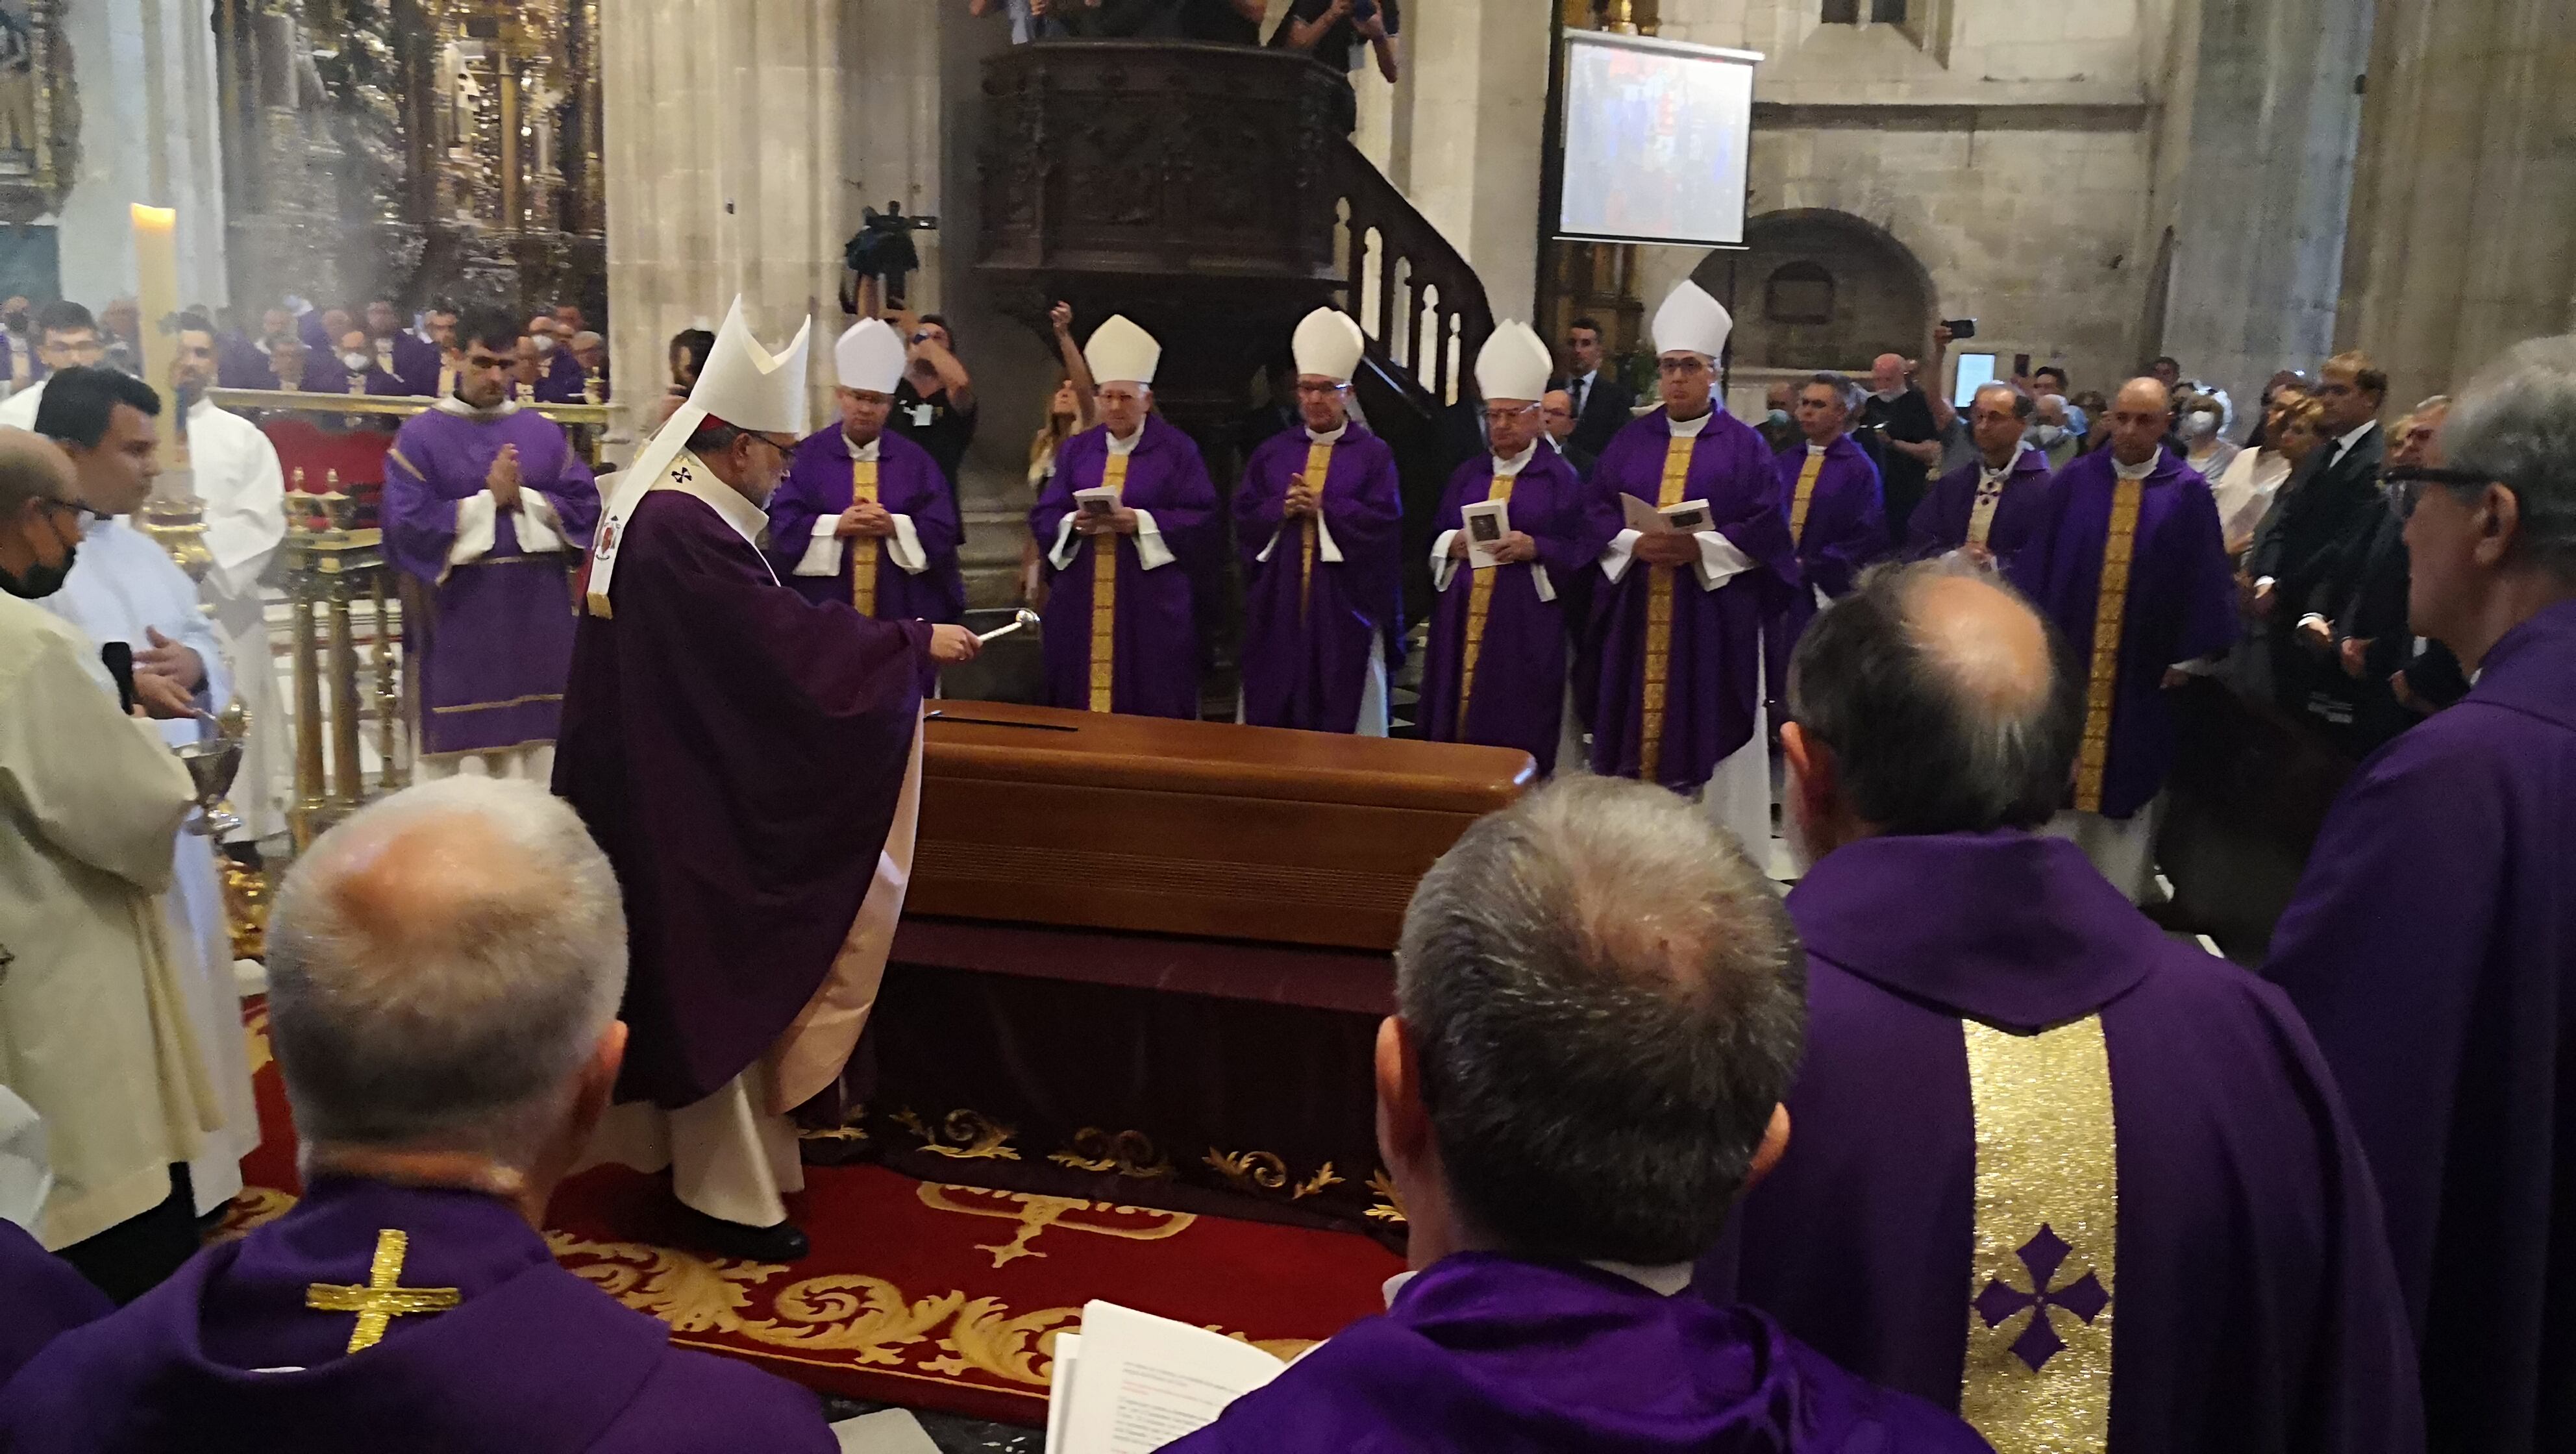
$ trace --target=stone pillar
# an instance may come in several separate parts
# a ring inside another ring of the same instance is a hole
[[[1544,148],[1550,17],[1550,0],[1444,0],[1406,12],[1405,65],[1419,69],[1408,86],[1411,100],[1408,196],[1477,270],[1497,319],[1529,319],[1533,311],[1537,273],[1540,185],[1535,161]],[[1361,86],[1381,84],[1374,75],[1354,77]]]
[[[2212,0],[2200,6],[2190,110],[2186,161],[2175,189],[2175,249],[2162,342],[2191,375],[2223,384],[2238,405],[2240,438],[2270,374],[2285,366],[2311,370],[2331,348],[2361,103],[2354,82],[2366,63],[2371,31],[2371,0]]]
[[[95,308],[137,290],[129,206],[136,203],[177,208],[180,299],[218,307],[227,301],[223,197],[211,0],[104,0],[61,7],[82,117],[80,172],[57,217],[62,294]]]
[[[756,335],[772,347],[786,342],[805,318],[814,317],[816,336],[810,359],[818,425],[827,415],[832,349],[843,319],[836,298],[843,243],[853,219],[844,167],[843,0],[660,0],[602,6],[603,137],[613,369],[629,430],[668,384],[667,340],[682,328],[717,325],[738,291]]]
[[[2391,410],[2457,386],[2504,349],[2525,338],[2568,331],[2576,311],[2576,126],[2576,40],[2560,0],[2379,0],[2335,337],[2338,346],[2365,348],[2389,370]]]

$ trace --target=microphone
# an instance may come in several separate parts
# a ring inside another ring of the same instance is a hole
[[[115,682],[120,700],[120,710],[130,714],[137,702],[134,678],[132,646],[124,641],[111,641],[102,646],[100,654],[105,667]]]

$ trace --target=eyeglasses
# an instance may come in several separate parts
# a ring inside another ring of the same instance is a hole
[[[1538,405],[1532,404],[1516,408],[1502,409],[1489,408],[1485,410],[1485,417],[1488,425],[1498,425],[1510,423],[1537,410]]]
[[[2401,465],[2390,469],[2383,475],[2388,485],[2391,505],[2400,519],[2410,518],[2425,492],[2425,486],[2436,484],[2467,490],[2481,490],[2495,480],[2484,472],[2428,466]]]
[[[1709,372],[1710,366],[1707,361],[1696,355],[1658,358],[1657,365],[1659,375],[1669,377],[1690,377]]]
[[[1296,394],[1300,397],[1311,398],[1323,398],[1337,396],[1345,392],[1349,386],[1345,384],[1321,383],[1308,383],[1301,381],[1294,385]]]
[[[74,525],[67,540],[58,524],[54,527],[57,539],[65,544],[76,544],[84,537],[86,520],[90,512],[80,504],[51,498],[42,498],[34,502],[43,509],[49,522],[54,522],[63,517],[68,517]]]

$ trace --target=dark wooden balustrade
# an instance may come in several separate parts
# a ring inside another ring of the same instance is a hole
[[[1475,352],[1492,332],[1493,318],[1483,285],[1465,258],[1347,138],[1336,138],[1332,171],[1338,196],[1337,247],[1345,288],[1344,304],[1370,340],[1372,355],[1419,390],[1418,404],[1435,410],[1461,396]]]

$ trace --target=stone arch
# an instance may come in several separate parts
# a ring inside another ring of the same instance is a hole
[[[1930,276],[1914,253],[1884,228],[1851,214],[1826,208],[1776,210],[1747,219],[1744,250],[1714,252],[1696,268],[1692,278],[1728,304],[1735,320],[1731,363],[1738,369],[1866,369],[1872,358],[1885,351],[1918,358],[1928,344],[1938,298]],[[1793,299],[1807,307],[1777,305]]]

